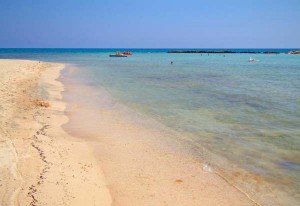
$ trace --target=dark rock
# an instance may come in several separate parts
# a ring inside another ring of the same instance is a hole
[[[288,52],[288,54],[300,54],[300,50],[296,50]]]
[[[265,51],[267,52],[263,52],[263,54],[279,54],[279,52],[271,51]]]

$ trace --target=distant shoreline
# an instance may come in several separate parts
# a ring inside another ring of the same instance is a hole
[[[283,52],[273,51],[241,51],[223,50],[169,50],[171,51],[167,51],[167,53],[193,53],[208,54],[212,53],[213,54],[244,54],[242,53],[249,54],[280,54]],[[295,50],[285,53],[288,54],[300,54],[300,50]]]

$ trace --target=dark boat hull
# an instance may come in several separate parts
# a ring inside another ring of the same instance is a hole
[[[125,55],[109,55],[109,57],[128,57]]]

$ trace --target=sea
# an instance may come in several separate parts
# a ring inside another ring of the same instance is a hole
[[[268,191],[274,189],[279,191],[279,197],[285,200],[282,205],[292,205],[296,202],[300,203],[300,55],[290,55],[286,53],[294,49],[221,49],[239,52],[249,51],[254,52],[275,51],[281,54],[255,54],[243,53],[225,54],[167,53],[167,51],[180,49],[140,49],[115,48],[111,49],[0,49],[0,58],[11,59],[27,59],[65,63],[70,67],[76,68],[80,71],[76,78],[94,88],[105,89],[117,101],[129,108],[143,114],[146,118],[150,118],[181,134],[180,141],[189,143],[194,146],[193,152],[195,157],[204,159],[211,170],[220,173],[229,181],[242,188],[244,184],[252,185],[248,190],[258,184],[265,184],[266,191],[264,195],[268,197]],[[134,54],[126,58],[110,58],[108,54],[114,54],[117,50],[124,51],[129,51]],[[257,59],[257,62],[248,62],[249,58]],[[255,200],[256,193],[252,191],[252,196]],[[219,49],[198,49],[202,50],[221,50]]]

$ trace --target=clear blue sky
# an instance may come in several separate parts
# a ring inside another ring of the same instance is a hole
[[[146,0],[20,0],[0,0],[0,47],[51,47],[58,48],[62,47],[107,48],[113,47],[148,48],[253,48],[300,48],[300,0]]]

